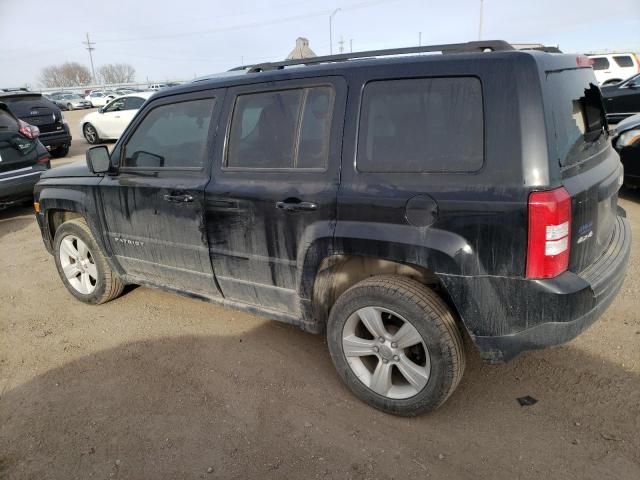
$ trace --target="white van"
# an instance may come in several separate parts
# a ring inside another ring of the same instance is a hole
[[[635,53],[624,52],[625,53],[595,54],[591,54],[587,55],[593,60],[593,69],[597,80],[602,85],[618,83],[630,77],[635,74],[640,72],[640,61]]]

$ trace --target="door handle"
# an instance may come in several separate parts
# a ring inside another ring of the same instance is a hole
[[[286,211],[292,212],[297,211],[314,211],[318,209],[318,204],[313,202],[309,202],[301,201],[298,199],[286,199],[288,200],[276,202],[276,208]]]
[[[192,195],[188,194],[165,194],[163,197],[165,201],[171,202],[174,203],[189,203],[194,201],[194,197]]]

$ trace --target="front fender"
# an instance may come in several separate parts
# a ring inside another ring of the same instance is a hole
[[[90,178],[80,177],[78,178],[66,178],[62,179],[54,178],[45,179],[38,183],[34,192],[36,199],[40,205],[40,212],[37,217],[45,245],[50,254],[53,250],[53,235],[51,221],[51,212],[56,211],[64,211],[76,213],[85,219],[97,244],[102,253],[107,257],[111,256],[108,248],[103,239],[103,228],[101,218],[98,212],[95,186],[101,181],[100,177]]]

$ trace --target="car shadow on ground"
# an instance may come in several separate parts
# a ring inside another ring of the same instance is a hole
[[[322,337],[311,335],[270,321],[240,335],[182,336],[130,343],[76,358],[2,393],[0,403],[0,477],[7,478],[380,478],[550,478],[564,471],[571,471],[575,478],[637,478],[640,471],[638,428],[640,397],[638,376],[586,353],[571,345],[520,357],[508,365],[486,366],[472,352],[462,384],[445,405],[434,413],[416,418],[397,418],[372,409],[355,399],[335,374]],[[515,398],[530,394],[539,402],[522,408]]]
[[[25,204],[23,205],[16,205],[0,209],[0,238],[8,234],[21,230],[30,226],[36,221],[35,218],[32,204]]]

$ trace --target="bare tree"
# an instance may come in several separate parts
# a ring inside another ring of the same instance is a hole
[[[102,66],[98,69],[98,73],[104,83],[111,84],[126,83],[133,82],[135,78],[135,68],[129,64],[107,64]]]
[[[61,65],[48,66],[42,69],[40,79],[43,86],[48,87],[69,87],[80,86],[90,84],[92,79],[90,71],[84,66],[75,62],[67,62]]]

